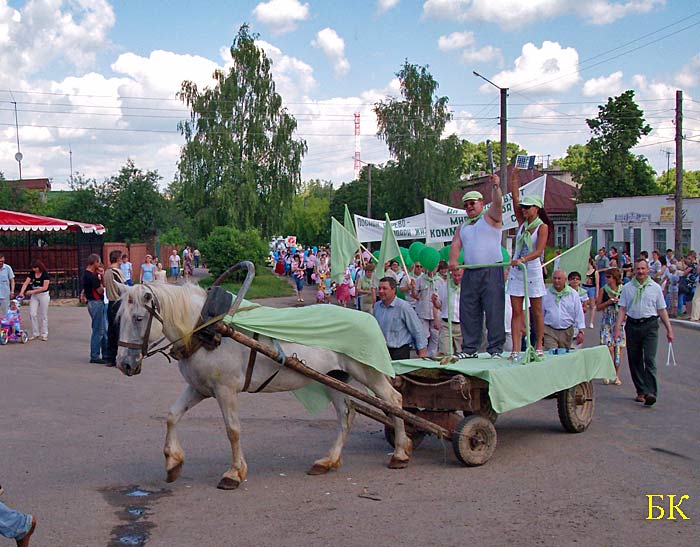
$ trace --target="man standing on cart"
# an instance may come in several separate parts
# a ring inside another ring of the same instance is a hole
[[[459,313],[462,333],[462,352],[454,356],[460,358],[476,358],[483,338],[483,326],[485,314],[487,333],[487,352],[494,358],[499,358],[502,354],[505,338],[504,314],[505,310],[505,281],[502,268],[488,267],[486,268],[466,269],[461,281],[460,309]],[[464,250],[464,264],[469,265],[497,263],[502,262],[501,240],[502,225],[502,194],[499,184],[499,176],[491,174],[490,179],[492,187],[492,196],[491,207],[485,212],[483,195],[477,191],[469,191],[462,197],[467,217],[457,230],[452,240],[449,259],[449,270],[456,270],[460,251]]]

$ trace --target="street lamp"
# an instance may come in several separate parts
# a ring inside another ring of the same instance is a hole
[[[473,74],[500,90],[500,157],[500,183],[503,194],[507,194],[507,120],[506,105],[508,88],[503,88],[497,85],[493,82],[477,72],[473,70]]]

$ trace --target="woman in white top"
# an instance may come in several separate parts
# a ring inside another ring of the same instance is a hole
[[[520,226],[516,238],[516,245],[507,282],[507,294],[510,295],[513,314],[511,328],[513,347],[510,359],[517,359],[525,328],[526,315],[524,311],[524,298],[525,294],[524,277],[520,265],[525,264],[527,272],[528,296],[532,313],[535,321],[536,339],[535,349],[538,357],[543,355],[544,317],[542,307],[542,297],[546,292],[540,258],[544,252],[549,233],[549,220],[545,212],[542,198],[538,196],[527,196],[520,200],[517,175],[511,178],[511,188],[514,212]]]

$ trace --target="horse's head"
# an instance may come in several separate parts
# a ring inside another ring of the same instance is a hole
[[[151,286],[142,284],[131,287],[120,285],[119,334],[119,346],[116,361],[117,366],[125,375],[130,376],[140,373],[143,359],[147,352],[149,345],[154,341],[162,337],[163,330],[160,301],[155,290]]]

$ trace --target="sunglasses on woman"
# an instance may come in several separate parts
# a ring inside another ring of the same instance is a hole
[[[519,207],[522,209],[529,209],[533,206],[531,205],[519,204]]]

